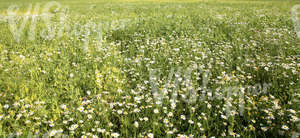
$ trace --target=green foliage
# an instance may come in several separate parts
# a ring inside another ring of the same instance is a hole
[[[300,88],[299,39],[294,30],[294,25],[291,19],[290,9],[295,5],[300,3],[296,1],[276,0],[269,1],[259,0],[224,0],[206,1],[190,0],[186,1],[174,0],[170,1],[148,0],[107,1],[103,0],[97,1],[71,0],[73,1],[60,1],[60,5],[69,7],[64,24],[66,28],[60,35],[57,29],[52,40],[41,36],[47,25],[45,20],[37,20],[35,31],[30,30],[33,23],[30,17],[25,26],[18,43],[15,38],[6,19],[0,20],[0,135],[5,137],[11,134],[19,134],[23,136],[39,133],[41,135],[47,132],[51,135],[61,133],[76,137],[82,136],[119,137],[198,137],[202,136],[247,137],[289,137],[299,131],[299,104]],[[35,6],[38,2],[42,7],[49,1],[39,0],[18,0],[8,1],[0,0],[0,17],[7,16],[7,8],[13,4],[20,6],[19,10],[16,14],[23,18],[29,2]],[[194,71],[190,81],[196,90],[196,102],[190,104],[184,100],[184,95],[188,95],[188,87],[182,82],[176,83],[176,78],[184,80],[184,72],[191,66],[197,66],[199,70]],[[207,95],[203,97],[203,72],[209,72],[210,77],[206,87],[212,91],[214,99],[210,99]],[[155,97],[151,84],[151,69],[156,69],[158,79],[153,82],[164,95],[159,97]],[[52,9],[53,17],[51,21],[53,28],[59,28],[61,13]],[[250,90],[257,85],[261,86],[268,83],[267,93],[262,93],[263,88],[259,88],[255,94]],[[181,75],[173,75],[170,79],[169,75],[173,68],[175,73],[181,68]],[[228,93],[227,87],[236,88],[231,97],[227,97]],[[172,101],[172,96],[178,92],[176,106]],[[244,107],[243,114],[238,113],[241,103]],[[30,40],[29,36],[34,32],[35,39]],[[17,20],[17,25],[23,24],[21,19]],[[161,104],[156,103],[157,98],[162,100]],[[227,107],[232,111],[228,116]],[[243,97],[238,96],[242,93]]]

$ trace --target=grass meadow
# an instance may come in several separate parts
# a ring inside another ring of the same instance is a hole
[[[60,0],[56,1],[38,0],[0,0],[0,137],[14,136],[27,137],[33,136],[42,137],[102,137],[106,138],[117,137],[169,138],[230,137],[299,137],[300,92],[300,18],[299,1],[293,0],[114,0]]]

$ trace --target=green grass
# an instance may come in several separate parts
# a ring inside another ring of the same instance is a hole
[[[61,9],[54,13],[55,6],[50,10],[54,15],[50,22],[52,27],[58,28],[63,25],[70,28],[49,40],[42,34],[48,26],[42,16],[36,23],[34,33],[35,39],[30,40],[32,18],[30,17],[21,34],[10,29],[12,22],[6,18],[8,7],[14,4],[19,7],[17,25],[21,24],[29,4],[33,6],[40,4],[40,9],[29,15],[40,15],[48,2],[44,0],[0,0],[0,135],[5,137],[11,134],[19,134],[24,137],[30,134],[63,131],[62,133],[73,137],[87,136],[111,137],[118,134],[122,137],[182,137],[218,136],[233,137],[290,137],[297,132],[300,133],[299,127],[300,57],[300,38],[297,37],[292,19],[291,8],[300,2],[291,0],[212,0],[190,0],[186,1],[174,0],[131,0],[123,1],[119,0],[111,1],[97,0],[89,1],[79,0],[59,1],[60,6],[69,8],[65,22],[60,25]],[[189,93],[186,81],[190,81],[195,91],[195,102],[188,102],[181,96]],[[211,74],[206,85],[215,98],[211,98],[207,92],[203,98],[204,72]],[[269,85],[263,94],[263,87],[255,93],[249,86]],[[197,66],[190,78],[184,78],[190,66]],[[177,92],[176,107],[172,103],[172,98]],[[156,70],[156,80],[152,80],[152,69]],[[164,96],[157,97],[154,93],[164,91]],[[228,92],[226,88],[236,88],[236,91]],[[19,34],[20,38],[17,43],[14,34]],[[243,113],[238,112],[243,104]],[[155,103],[161,98],[162,104]],[[169,76],[173,70],[176,75]],[[228,114],[229,109],[234,115]],[[74,125],[79,125],[73,130]]]

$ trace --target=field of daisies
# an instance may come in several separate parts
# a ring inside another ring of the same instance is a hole
[[[69,0],[57,1],[35,0],[0,0],[0,137],[7,137],[94,137],[114,138],[119,137],[155,138],[166,137],[170,138],[229,137],[298,137],[300,133],[299,111],[300,105],[300,2],[295,0],[150,0]]]

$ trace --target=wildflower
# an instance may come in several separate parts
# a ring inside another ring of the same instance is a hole
[[[56,130],[52,130],[49,134],[50,137],[54,136],[57,132]]]
[[[34,132],[36,134],[38,134],[40,131],[37,129],[35,129]]]
[[[77,124],[75,124],[71,125],[72,126],[68,129],[71,131],[73,131],[79,126]]]
[[[147,136],[150,138],[153,138],[155,136],[151,133],[150,132]]]
[[[81,106],[77,108],[78,111],[83,112],[84,111],[84,107]]]
[[[281,128],[285,130],[289,130],[288,126],[285,125],[284,124]]]
[[[73,78],[74,76],[74,74],[72,72],[70,75],[70,78]]]
[[[64,104],[63,103],[60,107],[65,110],[67,109],[67,106]]]
[[[174,109],[176,108],[176,105],[173,101],[171,104],[171,108]]]
[[[268,67],[264,67],[264,68],[267,72],[269,69]]]
[[[32,122],[30,120],[26,120],[25,123],[26,124],[28,124]]]
[[[268,130],[268,127],[261,127],[261,128],[264,132]]]
[[[61,129],[57,130],[57,133],[62,133],[63,131],[63,129],[59,128]]]
[[[105,129],[97,128],[97,132],[102,133],[106,132],[105,131]]]
[[[168,119],[164,119],[163,121],[165,124],[169,123]]]
[[[256,130],[255,129],[253,125],[249,125],[250,130],[252,131]]]
[[[227,116],[223,115],[221,115],[221,119],[222,118],[227,120]]]
[[[134,125],[137,129],[139,127],[139,123],[136,121],[135,120]]]
[[[300,119],[296,116],[291,116],[291,121],[294,122],[298,122],[299,120]]]
[[[229,135],[234,136],[235,134],[231,129],[229,132]]]
[[[54,127],[54,125],[55,127],[54,122],[52,122],[48,125],[51,127]]]
[[[20,112],[18,115],[17,113],[17,116],[16,120],[19,120],[22,116],[22,114]]]
[[[8,103],[7,105],[6,103],[3,107],[6,109],[10,108],[9,107]]]
[[[17,134],[17,136],[19,136],[23,134],[23,132],[19,131],[15,134]]]
[[[117,133],[112,133],[111,136],[115,138],[119,137],[121,135]]]
[[[64,119],[63,124],[67,124],[68,122],[69,121],[65,120]]]
[[[144,117],[144,121],[147,121],[150,120],[146,117]]]
[[[118,110],[117,112],[118,114],[122,114],[124,112],[122,110]]]
[[[188,123],[193,124],[194,124],[194,121],[190,120],[189,119]]]
[[[175,132],[171,131],[167,131],[167,134],[173,134]]]
[[[186,117],[183,115],[181,115],[181,119],[184,120],[186,120]]]
[[[287,110],[294,114],[296,113],[296,111],[292,109]]]
[[[208,103],[207,106],[208,110],[209,109],[212,107],[211,104]]]
[[[87,93],[87,95],[90,95],[91,93],[92,92],[88,90]]]
[[[92,115],[90,114],[87,115],[88,119],[92,119]]]
[[[159,113],[159,110],[158,109],[154,109],[154,113],[157,114]]]

